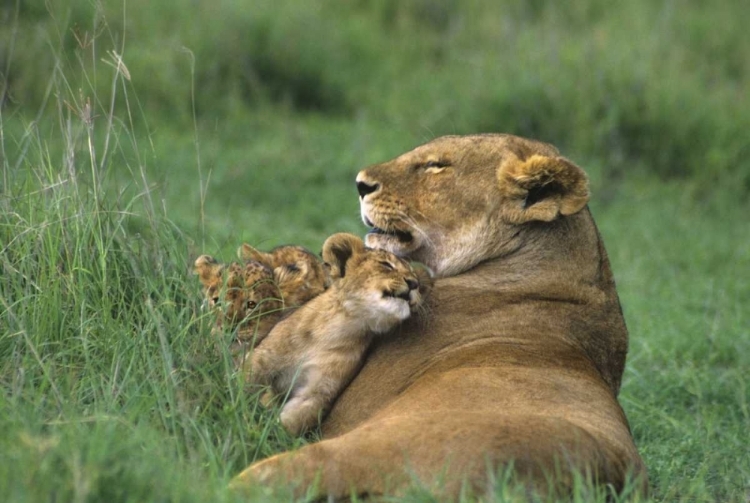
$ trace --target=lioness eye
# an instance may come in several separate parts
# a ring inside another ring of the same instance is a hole
[[[380,261],[380,264],[384,266],[386,269],[390,270],[394,270],[395,268],[392,264],[386,261]]]
[[[433,160],[434,161],[429,161],[425,163],[422,167],[425,173],[436,174],[441,172],[451,164],[445,161]]]

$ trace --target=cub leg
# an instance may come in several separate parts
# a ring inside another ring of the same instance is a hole
[[[274,354],[264,350],[256,348],[254,352],[247,357],[243,365],[243,369],[245,380],[249,385],[266,386],[272,386],[274,378],[278,372],[278,366],[276,363],[276,358]],[[269,407],[273,404],[275,397],[273,390],[267,388],[265,392],[260,396],[260,402],[262,406]]]
[[[292,435],[297,436],[317,425],[322,408],[324,405],[321,401],[311,397],[296,397],[289,400],[283,408],[280,414],[280,420],[285,429]]]
[[[304,386],[294,390],[293,395],[284,406],[280,414],[280,421],[287,431],[294,435],[298,435],[316,426],[322,416],[330,407],[332,401],[338,393],[338,387],[333,386],[324,379],[308,379]]]
[[[256,348],[252,354],[249,368],[246,368],[246,381],[251,384],[265,385],[266,386],[271,385],[275,374],[278,368],[276,355],[262,348]]]

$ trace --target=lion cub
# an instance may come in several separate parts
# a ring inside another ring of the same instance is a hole
[[[242,260],[259,262],[273,270],[274,278],[279,287],[286,307],[297,307],[323,292],[330,285],[331,281],[328,266],[315,255],[304,247],[293,245],[285,245],[276,247],[269,252],[262,252],[247,244],[243,244],[237,251],[238,255]]]
[[[330,283],[330,278],[321,260],[304,248],[297,246],[280,246],[267,253],[258,251],[245,243],[237,252],[244,263],[221,264],[210,255],[202,255],[195,261],[194,270],[202,284],[206,305],[217,313],[214,331],[236,329],[236,339],[232,346],[232,355],[237,357],[263,340],[273,327],[285,315],[285,309],[297,307],[323,292]]]
[[[410,316],[422,303],[433,283],[429,272],[420,268],[414,269],[406,262],[390,252],[366,248],[362,240],[352,234],[340,233],[328,238],[323,247],[323,260],[331,266],[331,277],[338,278],[327,291],[309,301],[274,327],[262,344],[258,345],[252,354],[250,381],[257,384],[269,385],[276,396],[283,396],[288,393],[288,399],[282,409],[279,420],[290,433],[297,435],[314,426],[358,370],[364,353],[375,334],[385,333]]]

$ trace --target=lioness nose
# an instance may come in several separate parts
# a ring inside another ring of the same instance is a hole
[[[406,279],[406,281],[407,285],[410,290],[414,290],[418,288],[419,284],[416,280],[408,279]]]
[[[380,186],[378,183],[370,184],[363,181],[357,181],[357,189],[361,198],[363,198],[367,195],[372,193],[378,190]]]

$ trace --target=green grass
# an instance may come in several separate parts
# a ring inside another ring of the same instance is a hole
[[[750,462],[745,441],[750,427],[750,292],[745,271],[750,271],[749,201],[750,43],[742,24],[743,2],[620,2],[614,7],[590,0],[564,8],[556,2],[359,1],[349,2],[223,2],[219,9],[196,3],[107,0],[57,3],[51,9],[29,2],[0,7],[0,151],[2,162],[0,207],[0,492],[9,501],[234,501],[225,483],[250,462],[310,440],[290,438],[233,374],[226,344],[210,336],[210,321],[200,309],[199,287],[188,266],[200,252],[228,259],[242,240],[263,247],[296,242],[318,251],[325,237],[336,231],[362,232],[353,180],[361,166],[388,159],[439,134],[502,130],[552,141],[591,174],[594,213],[607,243],[631,336],[631,350],[620,397],[651,478],[653,501],[746,501],[750,495]],[[500,475],[494,500],[512,501],[513,490]],[[402,501],[432,501],[431,496],[417,488]],[[577,500],[596,499],[582,486]],[[257,501],[270,496],[258,487]]]

